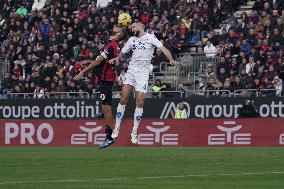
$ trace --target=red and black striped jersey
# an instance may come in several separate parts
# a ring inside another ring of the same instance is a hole
[[[110,65],[109,60],[114,58],[118,56],[118,48],[119,50],[118,41],[115,39],[113,39],[109,41],[109,43],[104,46],[103,50],[100,55],[105,59],[100,65],[100,75],[99,77],[100,81],[115,81],[116,79],[116,73],[114,69],[115,64],[111,64]]]

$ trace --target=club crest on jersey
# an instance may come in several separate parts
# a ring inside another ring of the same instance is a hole
[[[139,50],[145,50],[146,49],[145,44],[140,41],[139,42],[135,44],[133,44],[132,49],[134,50],[138,49]],[[135,43],[135,41],[133,42]]]

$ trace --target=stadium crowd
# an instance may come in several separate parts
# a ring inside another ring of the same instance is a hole
[[[221,33],[216,35],[213,31],[208,34],[208,40],[204,50],[207,57],[214,56],[220,56],[220,62],[214,71],[215,65],[208,65],[206,72],[203,76],[204,82],[200,87],[207,90],[228,90],[235,95],[246,96],[284,96],[283,86],[284,72],[284,55],[283,51],[284,40],[283,36],[284,32],[283,28],[284,24],[284,1],[280,0],[257,0],[255,3],[249,16],[244,11],[239,18],[228,19],[227,21],[222,21]],[[225,93],[211,92],[210,95],[228,95]]]
[[[86,75],[84,79],[79,82],[75,82],[71,79],[85,66],[79,62],[88,59],[94,60],[102,48],[108,41],[111,28],[116,24],[118,15],[124,11],[129,12],[133,20],[140,20],[145,24],[147,32],[155,34],[174,55],[187,51],[192,45],[196,47],[196,52],[208,56],[220,56],[220,64],[216,66],[208,65],[208,69],[204,76],[204,89],[210,90],[223,89],[232,91],[245,88],[250,89],[278,89],[274,91],[266,91],[264,95],[273,96],[282,94],[282,79],[284,79],[283,46],[283,27],[284,21],[283,0],[257,0],[253,8],[252,14],[248,17],[245,12],[237,19],[233,14],[245,0],[139,0],[114,0],[105,7],[97,7],[97,1],[87,0],[62,0],[46,1],[45,7],[39,10],[33,9],[33,1],[27,0],[5,0],[0,5],[0,37],[1,47],[0,56],[6,57],[9,62],[10,72],[6,73],[1,85],[1,93],[35,93],[34,98],[41,98],[45,95],[54,92],[85,92],[92,96],[98,89],[98,81],[96,74],[90,73]],[[154,71],[159,71],[159,64],[165,61],[165,57],[157,50],[156,55],[153,61]],[[124,77],[120,71],[127,69],[127,57],[117,69],[119,78]],[[120,90],[122,83],[120,78],[116,85],[114,90]],[[208,40],[205,44],[201,40],[208,35]],[[221,34],[213,31],[217,28],[221,28]],[[125,41],[120,43],[121,47]]]

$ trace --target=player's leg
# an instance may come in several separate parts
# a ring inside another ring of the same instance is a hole
[[[112,132],[112,128],[111,127],[113,123],[113,117],[111,108],[112,100],[112,89],[113,85],[108,83],[102,83],[100,86],[100,91],[101,95],[100,96],[102,107],[102,111],[104,115],[105,125],[105,129],[106,137],[104,141],[99,147],[100,148],[105,148],[114,143],[115,142],[111,136]]]
[[[126,105],[133,90],[133,87],[130,85],[123,85],[122,91],[122,95],[120,99],[120,101],[117,108],[116,119],[115,127],[112,134],[112,138],[116,138],[118,137],[121,124],[121,122],[123,118],[125,110]]]
[[[109,128],[111,128],[113,124],[113,116],[112,112],[111,107],[110,105],[102,105],[102,111],[104,116],[105,126]],[[109,137],[112,135],[110,133]],[[106,132],[106,134],[109,134],[109,133]]]
[[[131,140],[133,144],[136,144],[138,142],[137,139],[137,134],[138,128],[142,118],[144,103],[145,98],[148,88],[148,84],[149,74],[145,73],[141,74],[138,74],[136,77],[136,81],[137,81],[135,86],[136,94],[136,107],[134,115],[134,125],[131,134]]]
[[[112,138],[116,138],[118,137],[121,124],[122,119],[124,115],[126,105],[133,90],[133,87],[135,83],[135,78],[133,73],[127,72],[125,76],[125,80],[123,83],[122,92],[119,104],[118,104],[116,116],[116,121],[114,130],[112,134]]]
[[[144,102],[146,93],[138,91],[136,93],[136,106],[134,116],[134,125],[131,134],[131,140],[133,144],[137,144],[137,131],[140,124],[140,122],[142,118]]]

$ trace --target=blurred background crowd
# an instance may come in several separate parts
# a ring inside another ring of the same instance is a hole
[[[51,1],[11,0],[1,0],[0,7],[0,55],[8,60],[9,69],[1,83],[1,93],[35,93],[34,98],[41,98],[53,92],[77,92],[86,93],[91,96],[98,90],[98,79],[95,74],[96,70],[85,75],[84,79],[76,83],[71,79],[85,67],[80,61],[88,59],[94,60],[104,45],[108,42],[111,29],[116,24],[118,15],[123,12],[128,12],[134,21],[139,20],[145,24],[147,32],[155,34],[176,57],[181,53],[187,52],[194,47],[194,52],[200,56],[213,57],[220,56],[220,63],[213,65],[208,64],[206,71],[200,78],[198,89],[215,90],[228,90],[232,92],[241,89],[272,89],[263,92],[262,96],[282,96],[282,82],[284,78],[283,47],[284,4],[283,0],[257,0],[248,16],[244,11],[238,18],[234,14],[245,0],[133,0],[55,0]],[[114,90],[120,91],[125,71],[128,63],[128,57],[122,63],[117,69],[118,79]],[[158,49],[153,62],[154,72],[160,72],[160,63],[167,61]],[[164,88],[171,90],[171,86],[162,87],[162,81],[157,81],[152,88],[158,87],[157,93]],[[186,92],[182,83],[178,87],[181,96]],[[126,41],[121,41],[121,48]],[[239,91],[239,95],[246,95]],[[213,91],[211,95],[217,95]]]

